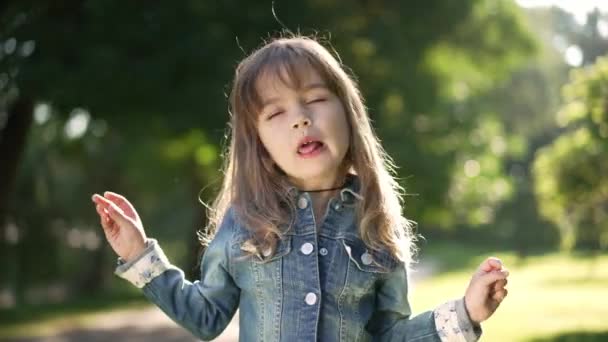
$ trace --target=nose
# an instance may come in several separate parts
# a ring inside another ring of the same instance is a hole
[[[311,120],[308,116],[304,115],[300,115],[296,120],[293,125],[292,127],[295,129],[296,129],[309,126],[311,125]]]

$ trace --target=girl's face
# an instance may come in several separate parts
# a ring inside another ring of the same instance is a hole
[[[344,107],[338,97],[329,88],[318,72],[311,68],[305,74],[297,88],[287,85],[277,75],[262,75],[256,84],[262,103],[262,108],[257,120],[257,128],[260,139],[273,160],[288,176],[293,184],[303,190],[327,188],[334,186],[342,163],[350,143],[349,128]]]

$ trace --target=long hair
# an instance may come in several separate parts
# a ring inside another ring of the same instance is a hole
[[[282,171],[275,165],[258,136],[256,126],[261,107],[261,101],[255,82],[263,75],[274,75],[287,85],[299,84],[311,67],[323,78],[330,90],[336,94],[344,106],[350,133],[350,145],[343,162],[343,176],[348,172],[355,173],[359,178],[361,198],[356,210],[357,219],[360,235],[367,246],[373,249],[387,249],[396,259],[409,263],[415,249],[412,222],[402,217],[403,190],[394,178],[395,166],[381,145],[372,127],[358,87],[354,79],[345,72],[345,67],[324,47],[313,38],[302,36],[292,36],[273,39],[241,61],[236,70],[229,99],[230,123],[230,140],[223,167],[224,177],[221,188],[209,211],[209,237],[212,237],[228,208],[232,206],[239,221],[251,231],[253,238],[246,242],[242,248],[254,255],[269,248],[274,253],[278,239],[283,236],[285,226],[290,226],[295,210],[294,198],[288,191],[291,185]]]

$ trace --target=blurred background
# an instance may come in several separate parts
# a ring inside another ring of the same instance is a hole
[[[246,1],[9,1],[0,3],[0,341],[191,341],[195,340],[147,304],[140,291],[113,275],[116,257],[104,239],[90,196],[110,189],[127,196],[138,209],[149,236],[158,238],[173,263],[183,268],[192,280],[198,279],[199,248],[195,233],[206,224],[204,208],[197,199],[210,200],[220,186],[222,153],[226,143],[227,95],[236,64],[250,51],[284,28],[326,38],[357,76],[377,132],[398,166],[400,181],[407,191],[405,215],[418,223],[417,232],[423,235],[410,299],[417,314],[450,299],[462,296],[472,272],[487,255],[502,257],[510,270],[509,297],[484,327],[484,341],[608,341],[608,56],[608,2],[600,1],[427,0],[423,2],[306,0]],[[233,326],[218,341],[235,341],[238,333]]]

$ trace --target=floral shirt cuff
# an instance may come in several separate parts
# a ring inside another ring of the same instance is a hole
[[[172,267],[169,261],[155,239],[148,239],[146,243],[146,248],[138,257],[126,263],[123,259],[119,258],[115,274],[120,277],[127,280],[137,287],[142,288],[156,277]]]
[[[442,342],[463,342],[478,341],[478,340],[482,333],[481,326],[471,321],[465,307],[464,299],[460,299],[458,300],[452,300],[441,305],[434,310],[434,318],[437,332]]]

